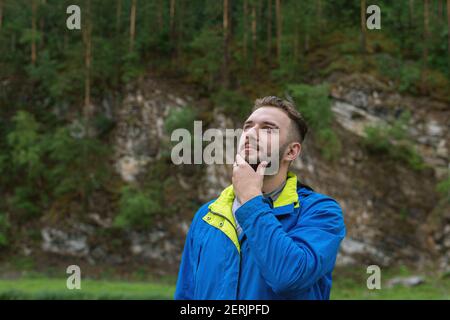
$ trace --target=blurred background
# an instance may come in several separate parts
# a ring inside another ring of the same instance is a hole
[[[0,298],[82,298],[93,299],[124,298],[172,298],[185,236],[196,210],[230,184],[230,165],[174,165],[171,160],[171,132],[177,128],[193,129],[193,120],[201,120],[206,128],[240,128],[256,97],[276,95],[293,99],[310,126],[302,157],[292,167],[302,182],[337,199],[343,208],[348,231],[337,260],[332,291],[332,299],[450,299],[450,180],[449,176],[450,120],[450,0],[365,1],[283,0],[97,0],[74,1],[58,0],[0,0]],[[81,290],[66,289],[66,267],[74,264],[81,267]],[[368,290],[366,267],[373,264],[381,267],[382,290]],[[81,29],[69,30],[66,25],[68,5],[78,5],[81,10]],[[373,15],[364,13],[368,4],[380,7],[380,29],[367,29],[365,20]]]

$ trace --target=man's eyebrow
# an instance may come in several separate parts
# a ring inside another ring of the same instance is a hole
[[[269,121],[263,121],[262,124],[273,126],[277,128],[279,128],[279,127],[276,123]],[[252,120],[248,120],[244,122],[244,126],[248,124],[251,124],[255,122]]]
[[[268,121],[263,121],[263,124],[266,124],[274,126],[278,128],[278,125],[276,123]]]

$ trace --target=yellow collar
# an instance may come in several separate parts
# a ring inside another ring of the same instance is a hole
[[[240,251],[240,246],[236,229],[236,223],[232,211],[232,206],[235,196],[233,185],[231,185],[224,189],[216,201],[215,201],[208,206],[209,211],[202,219],[226,234],[234,244],[239,253]],[[286,184],[277,199],[273,204],[274,208],[292,205],[296,208],[299,207],[299,203],[297,189],[297,178],[295,174],[291,172],[288,172]]]
[[[233,185],[230,185],[222,191],[220,195],[217,200],[210,204],[208,208],[215,213],[219,213],[234,222],[234,219],[232,213],[232,204],[234,200],[235,196]],[[283,189],[279,196],[273,204],[274,208],[292,204],[294,202],[294,207],[298,207],[297,179],[297,177],[293,172],[288,172],[286,184]]]

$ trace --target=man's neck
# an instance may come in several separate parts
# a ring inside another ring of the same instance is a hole
[[[262,190],[263,193],[269,193],[276,189],[277,188],[285,182],[287,178],[287,169],[282,168],[281,167],[276,175],[265,176],[264,178]]]

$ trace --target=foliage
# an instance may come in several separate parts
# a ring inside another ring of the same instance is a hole
[[[300,112],[305,119],[309,127],[317,134],[318,144],[320,146],[322,154],[326,159],[332,160],[339,156],[341,151],[341,143],[338,137],[332,128],[333,114],[331,108],[331,103],[328,94],[329,90],[328,85],[324,84],[315,86],[304,84],[292,84],[287,86],[288,92],[293,98]]]
[[[86,136],[76,138],[72,135],[69,128],[65,127],[57,129],[53,134],[46,137],[45,143],[48,153],[48,159],[53,165],[49,168],[48,177],[54,196],[60,196],[66,193],[77,193],[85,196],[101,186],[110,176],[110,166],[99,159],[107,159],[110,154],[110,149],[104,144],[95,139]]]
[[[34,115],[26,111],[18,111],[13,118],[13,127],[7,135],[5,153],[0,160],[0,171],[5,172],[3,179],[5,185],[11,185],[12,193],[7,199],[5,208],[14,212],[13,218],[18,221],[41,215],[47,208],[52,200],[70,193],[79,197],[85,205],[89,197],[93,191],[102,187],[111,175],[111,167],[107,160],[110,156],[110,148],[96,138],[87,137],[84,133],[84,126],[80,123],[78,130],[68,126],[59,126],[54,129],[46,127],[37,121]],[[9,169],[12,173],[6,174]]]
[[[41,157],[44,151],[42,144],[40,144],[42,137],[39,131],[40,125],[31,114],[20,110],[13,118],[15,126],[14,130],[8,134],[7,139],[9,145],[12,149],[11,159],[15,163],[17,167],[21,167],[25,169],[29,177],[35,177],[42,169]]]
[[[250,109],[252,105],[248,98],[243,95],[237,91],[222,89],[212,96],[212,98],[214,105],[221,109],[225,114],[229,115],[238,119],[242,119],[247,116],[251,110]]]
[[[124,186],[121,191],[120,205],[119,212],[114,221],[115,226],[126,229],[133,228],[145,228],[151,226],[154,217],[162,208],[159,202],[159,193],[157,189],[149,190],[141,190],[137,188],[129,186]]]
[[[10,226],[9,222],[4,212],[0,212],[0,248],[7,245],[8,243],[8,230]]]
[[[188,106],[180,109],[173,108],[169,113],[166,119],[164,124],[166,133],[171,134],[175,130],[181,128],[186,129],[193,133],[193,126],[196,119],[196,113],[194,108]]]
[[[195,58],[193,58],[189,65],[189,71],[193,79],[198,82],[206,84],[208,88],[213,88],[214,84],[220,76],[219,74],[222,58],[222,48],[221,44],[222,42],[220,30],[216,29],[203,29],[193,40],[190,45],[191,50],[195,53]]]
[[[446,198],[449,204],[450,202],[450,171],[447,175],[447,178],[444,179],[438,183],[437,188],[438,192],[440,192],[444,198],[445,200]]]
[[[376,154],[385,155],[389,158],[395,160],[405,163],[411,168],[415,170],[422,170],[425,166],[423,160],[416,150],[412,141],[407,132],[408,124],[410,120],[410,116],[409,112],[405,112],[390,125],[386,124],[382,124],[374,126],[369,126],[365,128],[365,136],[363,143],[369,153]]]

